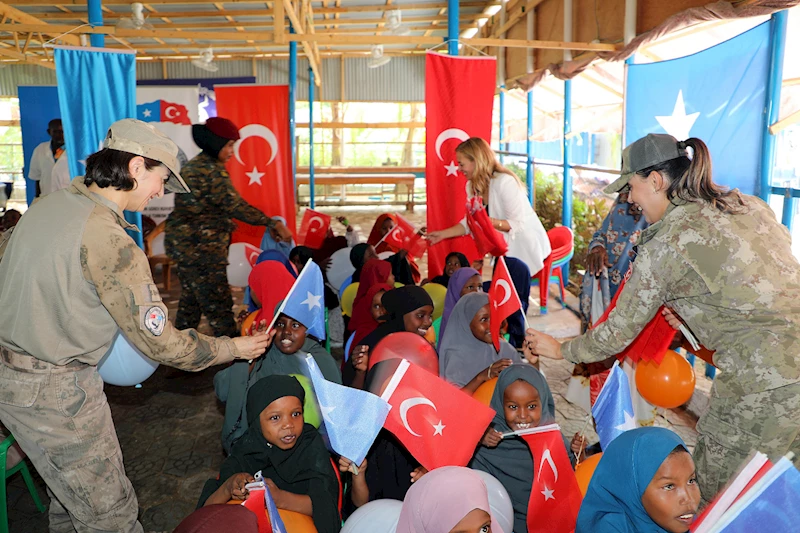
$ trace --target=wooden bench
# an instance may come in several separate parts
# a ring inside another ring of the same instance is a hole
[[[315,173],[315,188],[322,187],[323,194],[315,197],[315,205],[320,206],[366,205],[373,202],[367,202],[363,200],[348,201],[348,197],[369,197],[378,196],[380,204],[399,205],[405,205],[408,211],[414,211],[414,190],[416,175],[412,173],[385,173],[381,172],[365,173],[326,173]],[[304,184],[307,192],[310,180],[308,174],[297,174],[296,180],[298,204],[303,205],[309,205],[310,201],[308,192],[301,195],[300,186]],[[371,185],[381,186],[379,191],[364,190],[364,186]],[[339,187],[339,195],[331,194],[330,187]],[[405,186],[405,192],[401,191],[401,186]],[[387,185],[393,188],[386,190]],[[387,196],[394,198],[386,200]]]

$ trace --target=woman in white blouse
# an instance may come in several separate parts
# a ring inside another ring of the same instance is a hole
[[[482,138],[473,137],[460,144],[455,151],[460,170],[468,179],[466,189],[468,198],[479,196],[487,208],[494,228],[503,234],[508,244],[508,256],[521,259],[529,268],[532,275],[542,270],[544,260],[551,252],[549,240],[544,227],[529,202],[520,182],[513,173],[498,162],[489,144]],[[428,233],[428,239],[433,245],[445,239],[461,236],[469,233],[465,217],[460,223],[446,229]]]

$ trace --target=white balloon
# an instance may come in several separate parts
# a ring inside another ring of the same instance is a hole
[[[229,284],[236,287],[248,287],[248,280],[252,267],[248,259],[247,250],[247,244],[239,242],[231,244],[229,248],[228,264],[227,269],[227,275]]]
[[[497,521],[501,528],[503,533],[512,533],[514,522],[514,513],[512,504],[509,496],[505,488],[502,483],[489,473],[476,469],[473,470],[482,478],[487,489],[489,503],[492,517]]]
[[[350,254],[351,248],[347,247],[336,251],[331,256],[331,260],[327,270],[327,278],[330,285],[334,290],[338,291],[340,287],[346,278],[354,273],[355,269],[350,261]]]
[[[98,370],[105,383],[120,386],[132,386],[140,384],[151,376],[158,367],[158,363],[150,359],[129,343],[122,333],[118,332],[109,350],[98,364]]]
[[[395,533],[402,506],[402,502],[397,500],[389,499],[380,499],[368,503],[358,508],[347,520],[341,530],[341,533]]]

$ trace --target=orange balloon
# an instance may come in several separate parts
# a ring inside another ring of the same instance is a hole
[[[246,337],[259,311],[257,310],[248,315],[243,322],[241,329],[241,335]]]
[[[295,512],[279,509],[278,511],[286,529],[287,533],[317,533],[312,517]]]
[[[430,327],[427,331],[424,337],[428,342],[432,343],[432,344],[436,342],[436,333],[433,327]]]
[[[637,366],[635,374],[636,386],[643,398],[655,406],[666,408],[673,408],[683,405],[691,399],[695,386],[695,376],[693,368],[683,356],[669,349],[659,365],[652,361],[640,361]]]
[[[488,406],[489,406],[497,383],[498,378],[494,377],[479,386],[473,394],[473,398]]]
[[[588,458],[576,466],[575,472],[575,476],[581,492],[582,496],[585,496],[591,479],[596,468],[602,456],[602,453],[598,453],[588,457]]]

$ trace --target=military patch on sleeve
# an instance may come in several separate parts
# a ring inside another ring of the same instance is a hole
[[[147,331],[155,336],[159,336],[163,333],[167,319],[164,310],[158,306],[153,306],[148,308],[144,307],[140,307],[140,328]]]

